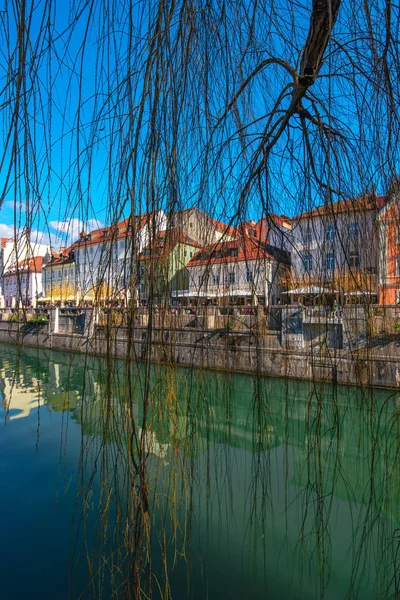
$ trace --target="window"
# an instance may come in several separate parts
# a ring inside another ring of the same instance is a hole
[[[399,277],[400,277],[400,255],[396,256],[396,276]]]
[[[303,262],[304,270],[307,272],[311,272],[312,270],[312,256],[311,254],[307,254],[303,256]]]
[[[398,210],[398,214],[400,215],[400,202],[398,202],[397,206]]]
[[[400,290],[396,290],[396,304],[400,304]]]
[[[249,229],[248,232],[249,235],[255,237],[256,237],[256,230],[252,229]]]
[[[400,244],[400,227],[398,227],[397,230],[397,244]]]
[[[193,228],[193,223],[191,222],[189,222],[189,228]]]
[[[348,233],[350,238],[358,237],[359,233],[359,227],[358,223],[350,223],[348,226]]]
[[[190,258],[192,258],[193,254],[193,252],[190,252]]]
[[[253,272],[251,270],[247,269],[246,272],[246,280],[248,283],[252,283],[253,281]]]
[[[334,240],[336,231],[334,226],[332,225],[328,225],[325,227],[325,231],[326,241],[332,241]]]
[[[201,286],[203,278],[202,279],[202,275],[200,275],[199,274],[198,279],[199,286]]]
[[[333,270],[335,267],[335,257],[333,253],[329,253],[327,254],[326,255],[326,263],[325,261],[326,270]]]
[[[219,285],[220,281],[220,277],[219,274],[214,274],[213,277],[213,284],[215,285]]]
[[[313,239],[313,235],[311,230],[308,227],[307,229],[303,229],[302,232],[303,244],[307,244],[311,243]]]
[[[232,248],[230,251],[230,256],[233,257],[237,257],[238,255],[238,248]]]
[[[235,273],[234,271],[230,271],[229,273],[228,271],[228,283],[230,284],[234,284],[236,280]]]
[[[187,252],[188,251],[184,250],[184,255],[185,259],[187,256]]]
[[[349,254],[349,266],[352,268],[359,268],[360,264],[360,257],[358,251],[351,251]]]

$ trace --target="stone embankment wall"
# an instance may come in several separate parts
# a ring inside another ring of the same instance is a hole
[[[0,342],[19,344],[36,347],[124,358],[128,356],[137,359],[171,363],[182,366],[258,373],[262,375],[331,382],[354,385],[370,385],[380,387],[400,388],[400,352],[375,355],[372,351],[330,348],[326,346],[298,344],[298,333],[274,330],[258,326],[254,316],[249,316],[249,326],[236,331],[229,327],[208,329],[205,322],[188,315],[186,326],[162,327],[158,317],[150,329],[148,319],[139,319],[131,331],[122,324],[116,325],[105,322],[100,323],[88,311],[84,319],[61,314],[57,311],[51,311],[49,323],[42,324],[0,321]],[[338,323],[332,323],[332,330],[336,330]],[[296,338],[294,345],[291,336]]]

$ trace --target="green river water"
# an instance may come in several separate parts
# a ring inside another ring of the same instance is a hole
[[[281,599],[400,598],[400,549],[399,392],[325,385],[153,365],[147,372],[144,366],[131,365],[129,374],[125,363],[78,355],[0,345],[0,392],[1,396],[0,463],[3,490],[0,496],[1,546],[1,599],[128,598],[134,553],[141,547],[142,598]],[[146,464],[146,507],[139,543],[131,533],[137,518],[138,481],[132,465],[140,469]],[[144,451],[140,456],[132,447],[133,430]],[[149,398],[144,413],[143,397]]]

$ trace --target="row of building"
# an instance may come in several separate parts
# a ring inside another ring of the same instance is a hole
[[[128,218],[111,226],[88,232],[83,231],[70,247],[56,251],[42,244],[30,244],[27,235],[19,239],[2,240],[1,257],[1,301],[4,307],[35,306],[39,303],[84,305],[114,303],[125,306],[129,302],[171,304],[203,303],[268,304],[298,301],[305,303],[340,301],[345,302],[369,301],[384,304],[400,303],[400,202],[395,194],[391,197],[372,194],[355,199],[334,202],[291,218],[270,214],[257,221],[248,221],[235,226],[214,220],[195,207],[168,215],[161,210]]]

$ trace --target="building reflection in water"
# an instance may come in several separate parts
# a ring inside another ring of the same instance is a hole
[[[266,379],[259,381],[247,375],[236,375],[154,366],[148,388],[150,401],[144,425],[143,396],[140,367],[134,373],[129,387],[124,363],[116,361],[112,366],[101,359],[56,353],[41,354],[26,348],[18,361],[0,357],[0,383],[5,417],[11,419],[27,417],[44,404],[47,410],[66,412],[80,425],[82,432],[82,462],[89,470],[93,464],[87,456],[90,451],[103,458],[105,483],[123,487],[122,499],[129,496],[132,485],[124,470],[131,435],[150,462],[149,476],[152,490],[170,489],[173,480],[173,493],[159,495],[157,510],[169,513],[177,522],[182,518],[177,507],[186,507],[184,519],[197,521],[207,544],[252,547],[262,572],[266,568],[259,556],[267,554],[265,546],[268,535],[285,549],[288,562],[295,561],[299,570],[305,568],[298,552],[300,546],[308,557],[319,552],[340,561],[345,544],[348,552],[352,544],[356,572],[361,560],[369,564],[368,548],[375,544],[386,562],[376,568],[379,576],[393,568],[387,549],[400,518],[399,431],[399,393],[381,390],[338,387],[316,383]],[[338,547],[332,550],[330,540],[339,535],[340,519],[347,524],[340,533]],[[184,530],[187,524],[175,524],[175,528]],[[356,576],[362,579],[362,568]],[[94,442],[85,446],[87,438]]]

